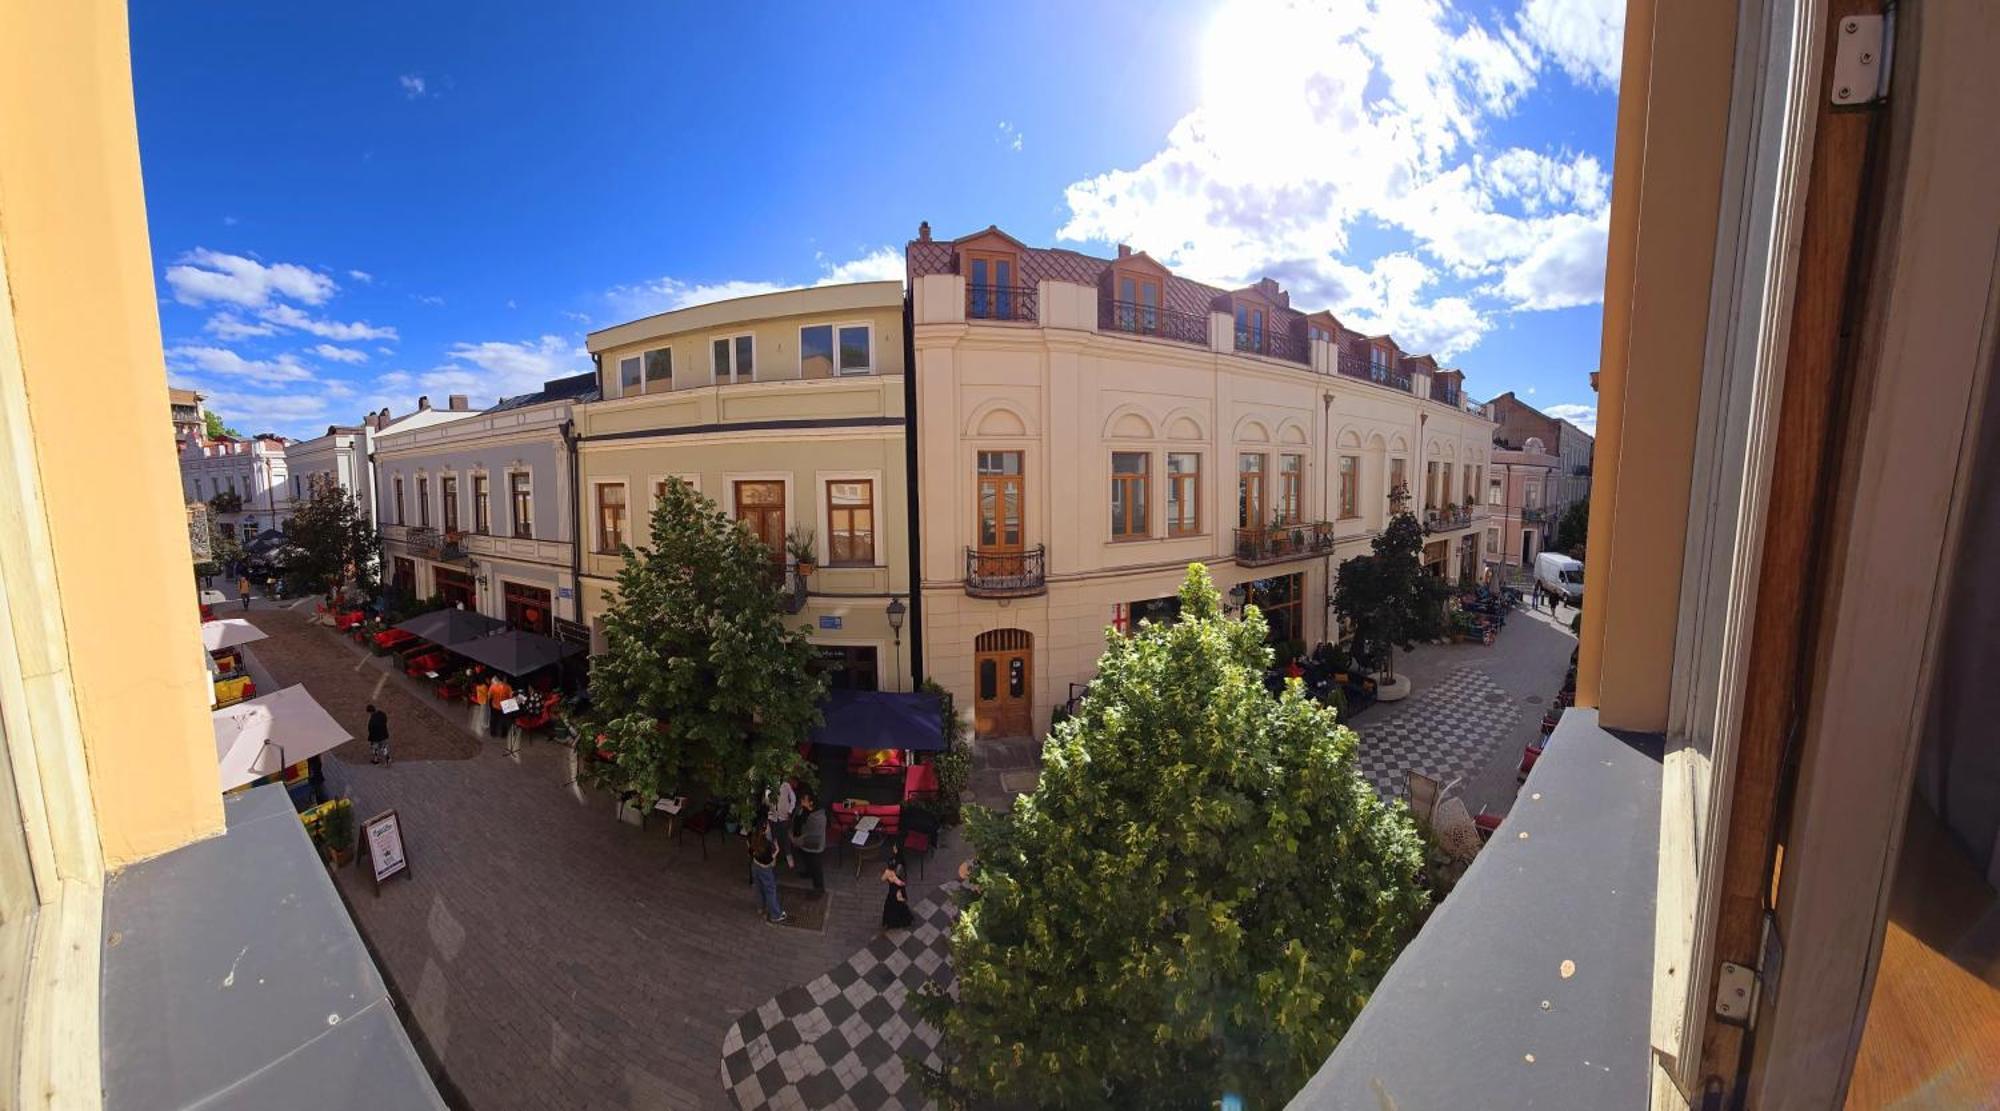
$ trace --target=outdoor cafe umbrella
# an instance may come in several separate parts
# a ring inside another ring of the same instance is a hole
[[[945,747],[942,729],[942,706],[935,696],[921,692],[893,692],[829,690],[819,707],[824,723],[812,730],[809,740],[827,746],[874,750],[942,751]]]
[[[239,618],[226,618],[204,622],[202,628],[204,646],[210,653],[266,638],[266,634],[246,620]]]
[[[422,639],[459,652],[463,643],[483,637],[505,626],[505,622],[476,613],[456,608],[449,608],[419,615],[394,626]]]
[[[528,674],[582,651],[580,647],[519,630],[507,630],[449,646],[454,653],[508,675],[518,677]]]
[[[228,791],[332,749],[352,737],[314,700],[303,685],[295,685],[214,711],[212,717],[221,790]]]

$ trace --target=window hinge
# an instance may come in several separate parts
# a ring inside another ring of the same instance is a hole
[[[1756,969],[1726,961],[1721,964],[1717,980],[1714,1010],[1718,1019],[1737,1025],[1748,1026],[1755,1009],[1758,981]]]
[[[1889,88],[1891,54],[1894,28],[1892,14],[1844,16],[1840,19],[1836,31],[1837,40],[1831,85],[1831,103],[1837,107],[1855,107],[1873,104],[1886,99]]]

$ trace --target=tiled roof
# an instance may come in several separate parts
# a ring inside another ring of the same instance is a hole
[[[511,410],[556,401],[598,401],[599,391],[595,372],[585,372],[580,374],[548,381],[540,391],[501,399],[498,403],[485,411],[494,412]]]

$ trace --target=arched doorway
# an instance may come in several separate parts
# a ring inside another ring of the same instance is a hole
[[[975,640],[974,679],[974,712],[976,737],[1027,736],[1032,727],[1032,634],[1018,629],[999,629],[980,634]]]

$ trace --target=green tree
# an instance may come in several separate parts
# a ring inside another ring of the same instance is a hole
[[[357,499],[333,483],[315,483],[308,501],[297,507],[284,525],[285,543],[279,558],[289,572],[304,579],[309,589],[334,591],[350,586],[366,595],[374,590],[380,551],[379,533],[367,520]]]
[[[218,439],[226,437],[232,439],[242,439],[242,434],[224,423],[217,413],[211,410],[204,410],[205,429],[208,439]]]
[[[593,660],[590,681],[592,713],[580,726],[584,742],[611,752],[623,783],[638,791],[647,806],[658,797],[683,793],[729,800],[746,818],[752,797],[779,778],[808,771],[795,749],[818,719],[825,681],[814,666],[810,638],[804,630],[788,627],[771,574],[772,554],[760,541],[684,483],[670,482],[652,510],[650,549],[627,549],[604,625],[607,651]]]
[[[227,489],[216,492],[207,502],[212,512],[220,514],[241,512],[243,505],[243,500],[240,494],[234,489]]]
[[[1587,497],[1570,504],[1565,510],[1557,525],[1554,549],[1576,558],[1582,559],[1586,542],[1589,514],[1589,503]]]
[[[1402,808],[1383,803],[1354,770],[1355,735],[1293,682],[1275,698],[1262,683],[1271,659],[1263,616],[1252,606],[1240,621],[1224,617],[1206,569],[1196,564],[1183,582],[1179,620],[1109,638],[1089,694],[1076,715],[1058,725],[1045,746],[1039,785],[1007,814],[969,808],[967,835],[976,852],[976,891],[952,930],[958,1000],[930,994],[918,1004],[944,1035],[952,1072],[929,1080],[957,1095],[1011,1106],[1207,1108],[1227,1090],[1259,1107],[1278,1106],[1324,1061],[1418,923],[1428,898],[1418,885],[1423,846]]]
[[[1442,610],[1439,598],[1442,582],[1427,581],[1420,562],[1424,531],[1412,514],[1399,511],[1373,541],[1370,555],[1350,558],[1338,567],[1333,603],[1337,611],[1353,623],[1353,656],[1366,666],[1380,668],[1387,679],[1394,679],[1394,649],[1410,650],[1418,638],[1436,634]]]

